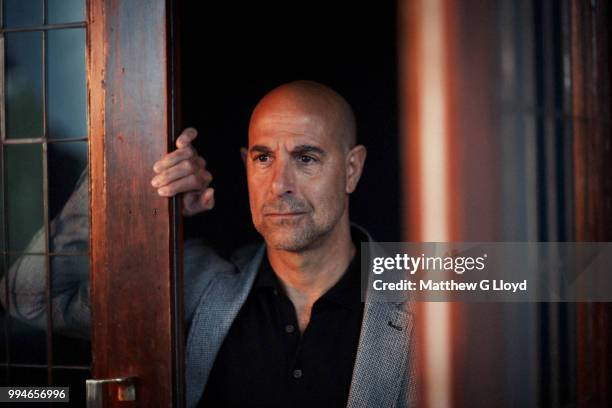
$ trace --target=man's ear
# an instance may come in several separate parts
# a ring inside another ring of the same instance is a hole
[[[243,162],[246,168],[246,163],[248,151],[246,147],[241,147],[240,150],[240,154]]]
[[[361,176],[366,158],[367,151],[364,145],[357,145],[349,151],[346,157],[346,193],[351,194],[355,189]]]

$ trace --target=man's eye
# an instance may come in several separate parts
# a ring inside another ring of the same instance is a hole
[[[255,160],[259,162],[267,162],[269,160],[269,156],[265,154],[262,154],[255,157]]]
[[[301,155],[299,158],[300,162],[305,163],[312,163],[316,161],[316,160],[314,157],[306,155]]]

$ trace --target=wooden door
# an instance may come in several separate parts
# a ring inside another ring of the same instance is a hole
[[[118,403],[114,385],[107,386],[105,393],[109,406],[138,406],[143,407],[182,406],[182,356],[181,276],[177,261],[181,258],[179,248],[175,244],[179,216],[173,201],[158,196],[150,185],[153,163],[170,150],[172,143],[174,110],[173,103],[173,2],[169,0],[133,0],[129,1],[91,0],[89,10],[89,69],[91,201],[91,288],[93,374],[95,379],[107,379],[119,377],[135,377],[136,397],[132,404]]]
[[[399,49],[401,154],[404,207],[403,240],[410,241],[517,242],[609,242],[612,238],[611,130],[610,27],[611,8],[608,2],[558,1],[401,0],[399,4]],[[422,390],[420,394],[422,407],[491,406],[541,406],[610,407],[611,338],[612,308],[610,303],[535,302],[522,304],[449,302],[422,302],[417,309],[417,332]]]

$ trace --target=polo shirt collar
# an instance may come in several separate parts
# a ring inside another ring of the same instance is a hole
[[[368,237],[361,229],[351,226],[351,237],[356,248],[356,252],[347,269],[338,282],[337,282],[314,303],[323,302],[331,302],[352,309],[358,309],[362,307],[361,296],[361,276],[360,265],[361,257],[360,253],[361,243],[369,241]],[[278,277],[273,270],[266,255],[264,255],[255,281],[253,285],[253,292],[262,291],[271,291],[275,293],[284,293],[284,291]]]

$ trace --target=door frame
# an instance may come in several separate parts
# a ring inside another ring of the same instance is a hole
[[[132,406],[184,406],[182,271],[181,214],[176,200],[159,197],[150,185],[153,163],[170,151],[176,131],[176,99],[174,32],[175,0],[136,0],[125,2],[106,0],[88,0],[88,84],[90,144],[91,248],[92,368],[94,379],[106,379],[119,377],[136,377],[136,400]],[[112,384],[105,393],[111,407],[117,404]]]

